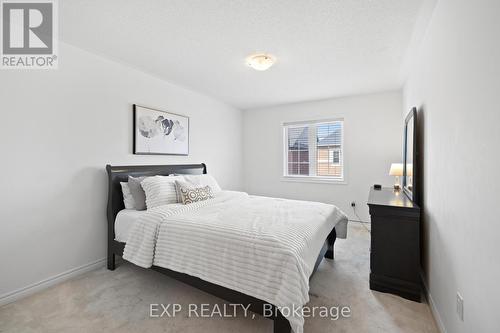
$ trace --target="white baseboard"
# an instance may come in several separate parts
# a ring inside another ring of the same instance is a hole
[[[447,333],[447,331],[442,320],[438,310],[434,301],[427,285],[424,278],[423,274],[422,273],[421,278],[423,284],[425,295],[428,301],[430,308],[438,329],[441,333]]]
[[[13,302],[17,300],[25,297],[52,286],[65,281],[82,274],[96,269],[105,266],[106,262],[106,257],[93,262],[74,268],[51,277],[38,282],[0,296],[0,306]]]

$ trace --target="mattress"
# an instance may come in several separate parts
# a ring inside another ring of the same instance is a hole
[[[131,230],[133,226],[139,219],[142,216],[147,212],[145,211],[140,211],[133,209],[124,209],[119,211],[116,217],[114,226],[115,230],[115,240],[117,241],[126,243],[128,239]]]
[[[147,269],[153,265],[194,276],[206,281],[255,297],[282,308],[289,309],[306,304],[309,300],[309,278],[314,268],[318,254],[327,236],[333,227],[338,227],[337,234],[338,238],[346,238],[347,216],[335,206],[320,203],[254,196],[243,192],[221,191],[215,198],[186,205],[164,205],[145,211],[131,227],[122,258]],[[302,333],[304,320],[301,314],[281,312],[289,320],[294,333]]]

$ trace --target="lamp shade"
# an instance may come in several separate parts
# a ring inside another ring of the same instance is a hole
[[[402,176],[403,174],[403,164],[401,163],[392,163],[391,166],[390,170],[389,175],[394,176]]]

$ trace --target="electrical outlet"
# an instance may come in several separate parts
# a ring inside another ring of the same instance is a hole
[[[463,321],[464,319],[464,301],[462,296],[457,291],[456,300],[456,309],[458,317]]]
[[[356,204],[353,200],[351,203],[351,207],[355,207],[356,205]]]

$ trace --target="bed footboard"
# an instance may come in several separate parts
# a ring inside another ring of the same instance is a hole
[[[334,259],[334,246],[336,239],[336,230],[334,227],[333,229],[327,238],[328,248],[326,253],[325,254],[325,258],[332,259]]]
[[[273,333],[290,333],[292,332],[291,328],[290,323],[279,311],[278,314],[273,320]]]

